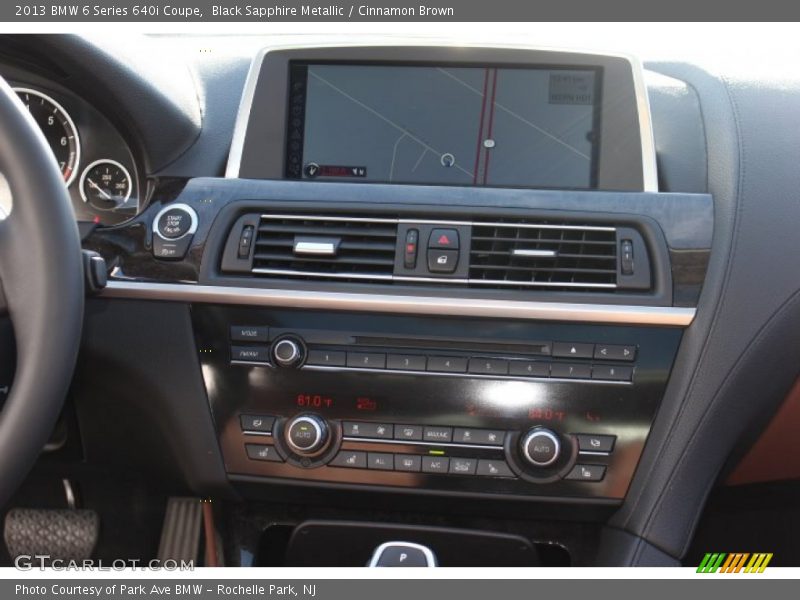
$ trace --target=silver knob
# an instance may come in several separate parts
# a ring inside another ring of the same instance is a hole
[[[561,446],[558,436],[550,430],[543,428],[535,428],[528,432],[523,438],[520,445],[523,456],[532,466],[539,467],[546,467],[556,462],[560,454]]]
[[[278,341],[274,346],[272,352],[275,362],[282,367],[291,367],[296,365],[302,360],[303,352],[301,345],[296,341],[290,338],[286,338]]]
[[[324,448],[328,441],[329,435],[329,431],[326,422],[322,419],[313,415],[301,415],[289,421],[285,429],[285,437],[286,441],[293,451],[302,455],[312,455]]]

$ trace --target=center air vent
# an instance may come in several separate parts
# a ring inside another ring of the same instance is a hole
[[[262,276],[295,277],[312,279],[329,278],[348,280],[392,280],[397,234],[397,219],[376,219],[339,216],[335,217],[298,215],[262,215],[258,224],[253,253],[252,273]]]
[[[606,227],[513,223],[473,223],[470,256],[469,281],[471,285],[514,287],[605,288],[617,288],[617,230],[613,227]]]
[[[230,231],[222,259],[221,272],[261,278],[374,283],[401,286],[441,286],[480,289],[563,292],[620,293],[651,289],[651,270],[649,254],[641,232],[627,224],[562,222],[502,219],[480,221],[346,215],[323,215],[262,213],[253,212],[240,216]],[[448,269],[440,268],[446,260]]]

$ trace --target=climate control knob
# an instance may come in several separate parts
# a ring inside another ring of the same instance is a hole
[[[290,420],[286,425],[284,431],[285,440],[291,450],[297,454],[308,456],[316,454],[327,446],[330,435],[328,424],[322,419],[313,415],[300,415]]]
[[[272,354],[275,362],[282,367],[293,367],[297,365],[302,361],[304,353],[302,343],[292,338],[284,338],[277,341],[272,348]]]
[[[558,435],[554,432],[545,428],[534,428],[524,435],[520,443],[521,454],[530,465],[539,468],[549,466],[556,462],[559,457],[561,449],[561,445]]]

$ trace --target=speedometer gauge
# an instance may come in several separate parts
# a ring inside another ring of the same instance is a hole
[[[77,130],[72,119],[62,106],[51,97],[41,92],[28,88],[14,88],[14,90],[25,105],[43,133],[56,159],[67,187],[76,179],[80,158],[80,142]]]

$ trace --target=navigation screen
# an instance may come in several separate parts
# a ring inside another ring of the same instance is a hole
[[[326,64],[291,63],[287,136],[286,177],[296,179],[402,183],[583,189],[596,187],[600,68],[531,68]]]

